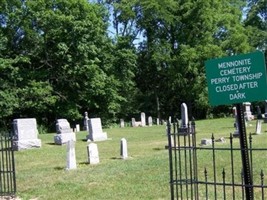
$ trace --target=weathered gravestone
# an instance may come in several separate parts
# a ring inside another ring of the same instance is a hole
[[[181,106],[181,118],[182,122],[181,120],[181,126],[179,127],[183,128],[187,128],[188,126],[188,121],[189,123],[188,116],[188,109],[186,104],[184,103],[182,103]]]
[[[71,140],[70,139],[67,143],[67,165],[66,169],[68,170],[75,169],[77,168],[76,161],[75,146],[75,141]]]
[[[160,125],[160,121],[158,117],[157,119],[157,123],[156,121],[157,125]]]
[[[80,124],[76,124],[76,132],[80,132]]]
[[[132,127],[136,127],[135,121],[136,123],[135,118],[132,118],[131,121],[131,125]]]
[[[84,125],[83,130],[84,130],[88,131],[89,129],[88,120],[89,120],[88,116],[88,112],[85,112],[84,115],[85,115],[84,118]]]
[[[69,122],[65,119],[58,119],[56,125],[56,129],[57,133],[54,137],[54,141],[56,145],[57,144],[61,145],[66,143],[71,140],[76,141],[76,136],[75,134],[70,127],[70,126]]]
[[[120,127],[123,128],[125,127],[124,119],[120,119]]]
[[[23,119],[14,119],[13,122],[13,129],[14,135],[13,146],[14,150],[19,150],[35,148],[40,148],[41,146],[41,141],[42,140],[38,139],[38,133],[36,119],[34,118],[25,118]]]
[[[256,134],[261,134],[262,120],[257,120],[256,125],[256,132],[255,130]]]
[[[153,121],[151,116],[149,116],[148,119],[148,126],[152,126],[153,125]]]
[[[124,138],[121,139],[120,148],[120,155],[122,159],[124,159],[128,158],[128,153],[127,144],[127,140]]]
[[[87,145],[88,160],[89,164],[97,164],[101,161],[99,161],[99,156],[97,144],[93,143],[91,143]]]
[[[251,103],[249,102],[244,102],[243,105],[245,109],[244,113],[244,117],[246,121],[250,121],[254,119],[254,115],[253,117],[251,110],[250,106],[251,108]]]
[[[142,112],[141,115],[141,125],[142,127],[146,126],[146,116],[144,112]]]
[[[105,132],[103,132],[102,128],[101,119],[99,118],[90,118],[88,123],[89,125],[89,134],[87,136],[87,140],[94,141],[102,141],[107,140],[107,133]]]
[[[180,125],[178,129],[178,134],[182,135],[185,134],[189,134],[190,132],[189,122],[188,117],[188,109],[186,104],[184,103],[182,103],[181,106],[181,121]]]
[[[201,139],[201,145],[211,145],[212,143],[212,139],[208,139],[204,138],[205,139]]]

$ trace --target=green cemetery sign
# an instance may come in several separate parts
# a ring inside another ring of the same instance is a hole
[[[251,53],[217,59],[209,60],[205,62],[207,82],[208,82],[208,92],[210,104],[214,106],[219,105],[230,104],[263,100],[267,100],[267,91],[266,70],[263,53],[259,51]]]

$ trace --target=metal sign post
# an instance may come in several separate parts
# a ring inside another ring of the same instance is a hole
[[[243,169],[244,176],[245,190],[246,196],[246,200],[253,200],[253,182],[251,174],[250,162],[247,142],[247,137],[246,132],[245,121],[244,116],[243,107],[241,103],[240,103],[236,105],[237,111],[237,115],[239,132],[239,136],[241,153]]]

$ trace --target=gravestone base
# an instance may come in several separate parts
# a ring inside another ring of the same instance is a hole
[[[54,136],[54,140],[55,144],[56,144],[60,145],[65,144],[69,141],[72,140],[72,141],[76,141],[76,137],[75,133],[72,132],[68,133],[58,134]]]
[[[106,132],[102,132],[100,133],[96,133],[87,135],[86,138],[87,140],[92,141],[103,141],[107,140],[107,133]]]
[[[33,139],[29,140],[19,140],[13,141],[13,150],[18,151],[27,149],[40,148],[41,146],[41,140],[39,139]]]

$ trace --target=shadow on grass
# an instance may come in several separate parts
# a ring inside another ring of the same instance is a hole
[[[80,162],[79,165],[89,165],[91,163],[87,162]]]
[[[58,170],[64,170],[66,168],[64,167],[56,167],[53,169]]]
[[[117,160],[121,160],[123,158],[119,157],[113,157],[110,159]]]
[[[49,145],[60,146],[55,143],[49,142],[50,143],[45,143]]]
[[[163,148],[155,147],[157,148],[153,148],[153,150],[158,151],[165,150],[165,148]]]

